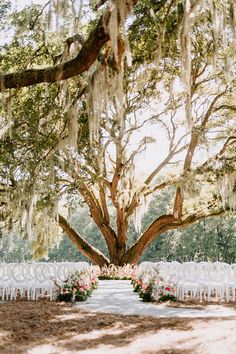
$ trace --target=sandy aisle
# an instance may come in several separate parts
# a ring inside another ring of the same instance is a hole
[[[224,304],[218,305],[212,303],[208,306],[203,306],[198,303],[194,306],[190,306],[183,304],[177,304],[173,303],[168,306],[165,304],[144,303],[139,297],[137,293],[134,294],[130,281],[120,280],[107,280],[103,281],[99,281],[99,287],[85,303],[79,303],[80,308],[91,311],[100,311],[106,313],[112,313],[126,315],[135,315],[165,317],[229,317],[231,316],[236,317],[236,306],[224,306]]]

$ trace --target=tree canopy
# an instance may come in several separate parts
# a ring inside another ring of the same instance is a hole
[[[17,12],[11,9],[9,0],[1,3],[1,32],[9,26],[10,38],[1,45],[0,58],[1,121],[0,144],[1,212],[3,229],[16,227],[32,241],[35,256],[43,256],[58,240],[59,226],[83,254],[100,265],[111,262],[117,264],[136,263],[150,243],[166,231],[183,228],[203,218],[219,214],[236,207],[235,190],[235,87],[236,9],[233,1],[171,1],[131,0],[84,2],[51,0],[42,5],[29,5]],[[109,257],[103,254],[70,225],[68,210],[87,204],[90,215],[104,237]],[[157,150],[153,170],[140,177],[137,172],[137,159],[160,135],[164,135],[167,146],[166,153]],[[145,230],[141,230],[141,221],[154,195],[158,195],[164,189],[171,190],[172,196],[165,211],[160,215],[153,216]],[[133,221],[139,236],[135,243],[130,243],[129,225]],[[145,126],[151,127],[153,133],[150,137],[142,133]],[[134,143],[134,135],[142,138]]]

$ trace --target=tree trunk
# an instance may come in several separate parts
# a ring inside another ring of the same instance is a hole
[[[112,249],[109,253],[110,259],[109,261],[101,252],[91,245],[76,232],[62,216],[59,216],[59,223],[63,230],[75,245],[78,249],[78,250],[92,261],[101,267],[105,265],[112,264],[119,266],[123,266],[125,264],[137,264],[139,261],[144,251],[152,241],[165,232],[172,230],[186,227],[194,223],[204,217],[215,216],[222,214],[226,210],[219,210],[207,215],[190,215],[182,220],[176,220],[173,214],[168,215],[164,215],[155,220],[145,231],[135,243],[126,252],[126,245],[118,242],[114,244]]]
[[[118,266],[121,265],[121,261],[123,257],[124,256],[126,251],[126,247],[125,246],[121,246],[117,245],[115,249],[113,251],[111,256],[110,254],[110,263]]]
[[[69,238],[83,255],[84,255],[88,258],[93,262],[101,267],[110,263],[103,253],[91,245],[76,232],[69,224],[63,216],[59,215],[59,224],[64,232],[66,233]]]

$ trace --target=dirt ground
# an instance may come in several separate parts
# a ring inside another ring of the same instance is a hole
[[[201,310],[209,308],[209,309],[213,306],[220,306],[226,308],[230,308],[236,310],[236,302],[232,302],[231,300],[227,303],[225,299],[218,299],[213,297],[211,298],[211,302],[205,301],[201,301],[201,302],[192,298],[188,297],[185,301],[183,301],[166,302],[164,306],[170,307],[183,308],[196,309]],[[159,306],[158,302],[157,304],[156,302],[157,306]]]
[[[135,316],[127,316],[86,312],[71,304],[42,301],[34,302],[20,301],[0,302],[0,354],[22,353],[35,354],[79,353],[94,354],[98,353],[119,354],[180,354],[193,353],[236,354],[236,339],[235,335],[236,325],[236,318],[206,318],[202,319],[168,318],[158,318]],[[196,306],[189,303],[181,306]],[[179,306],[179,303],[172,306]]]

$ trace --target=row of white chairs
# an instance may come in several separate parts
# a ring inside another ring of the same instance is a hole
[[[0,263],[0,296],[2,300],[9,300],[16,299],[19,293],[22,299],[26,296],[28,300],[36,300],[41,296],[48,295],[51,301],[55,295],[55,281],[62,282],[68,277],[68,275],[76,271],[82,271],[86,270],[91,266],[86,262],[63,262],[57,263],[35,262],[30,262],[28,263]]]
[[[236,279],[236,264],[229,264],[222,262],[198,262],[200,263],[192,262],[181,263],[177,262],[159,262],[155,263],[147,262],[143,262],[139,267],[139,272],[151,271],[156,269],[162,278],[168,282],[174,284],[176,288],[176,295],[178,299],[185,300],[189,295],[192,297],[201,301],[207,299],[209,303],[213,297],[225,298],[227,302],[231,299],[235,303]]]

